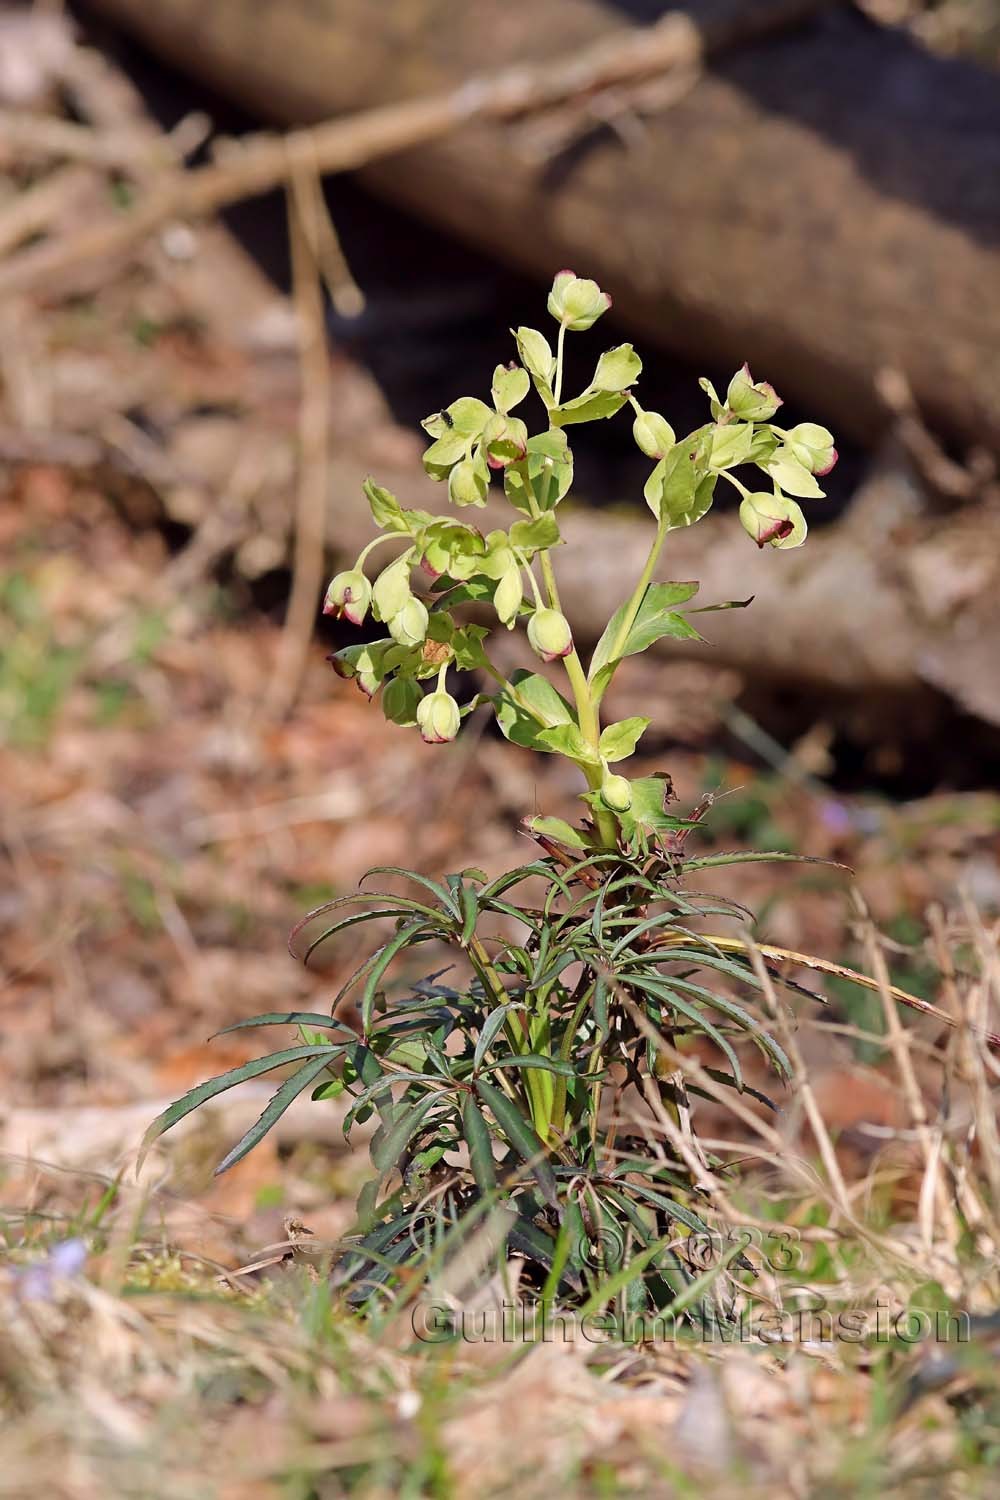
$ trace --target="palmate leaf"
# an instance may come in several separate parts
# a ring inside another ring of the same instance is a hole
[[[687,870],[746,863],[779,862],[817,864],[844,871],[849,874],[854,873],[851,867],[837,861],[822,857],[804,855],[783,851],[734,851],[725,852],[685,859],[684,863]]]
[[[737,1054],[729,1041],[713,1022],[694,1006],[689,1004],[664,981],[653,981],[648,976],[629,974],[627,981],[630,988],[641,990],[665,1002],[673,1009],[694,1023],[697,1029],[709,1037],[727,1058],[738,1082],[738,1088],[742,1093],[743,1085],[742,1069]]]
[[[406,868],[392,865],[378,865],[370,868],[362,878],[363,882],[373,875],[384,874],[397,875],[423,887],[433,894],[443,910],[457,920],[461,920],[459,909],[447,889],[439,883],[420,873]]]
[[[387,1223],[382,1223],[367,1231],[358,1239],[356,1244],[350,1244],[348,1249],[336,1270],[337,1272],[359,1258],[369,1254],[379,1254],[397,1237],[424,1215],[425,1210],[418,1208],[396,1216]],[[352,1239],[357,1233],[356,1225],[350,1236],[345,1236],[345,1241]],[[388,1211],[388,1203],[384,1210]]]
[[[671,991],[681,990],[706,1005],[711,1005],[748,1035],[785,1079],[792,1077],[792,1065],[780,1045],[766,1028],[741,1005],[714,990],[706,990],[705,986],[672,975],[665,982]],[[742,1095],[742,1081],[739,1090]]]
[[[492,1139],[488,1125],[473,1095],[467,1093],[462,1110],[462,1130],[469,1152],[470,1164],[475,1182],[481,1194],[486,1194],[495,1190],[497,1185],[496,1167],[492,1150]]]
[[[301,960],[305,965],[320,945],[341,931],[353,926],[380,919],[400,919],[418,912],[432,922],[442,922],[442,913],[419,903],[380,894],[359,892],[323,905],[310,912],[293,927],[288,939],[289,950],[293,957],[299,958],[295,945],[305,928],[318,917],[338,907],[373,901],[390,902],[394,904],[356,913],[328,926],[316,937],[310,940],[302,952]]]
[[[288,1048],[248,1062],[215,1077],[189,1091],[155,1118],[144,1134],[137,1160],[136,1171],[140,1170],[144,1160],[153,1143],[182,1119],[206,1102],[231,1088],[287,1064],[322,1057],[328,1062],[340,1056],[347,1048],[345,1044],[316,1044]]]
[[[331,1015],[310,1012],[292,1011],[263,1013],[228,1025],[213,1033],[210,1039],[243,1029],[255,1028],[260,1026],[288,1024],[315,1027],[321,1029],[338,1030],[355,1039],[357,1034],[345,1023],[335,1020]]]
[[[434,934],[425,932],[424,923],[420,921],[410,924],[399,931],[392,940],[383,946],[366,979],[360,1006],[363,1032],[367,1036],[371,1029],[375,997],[381,978],[399,952],[409,945],[429,940]]]
[[[489,1048],[503,1025],[508,1015],[515,1010],[526,1010],[524,1002],[512,1001],[496,1007],[485,1018],[474,1048],[473,1063],[474,1070],[478,1071]]]
[[[435,1085],[435,1091],[430,1097],[437,1098],[448,1091],[436,1089],[439,1080],[436,1075],[427,1074],[412,1070],[395,1071],[382,1073],[380,1077],[369,1083],[354,1099],[344,1123],[345,1136],[362,1110],[369,1104],[378,1104],[379,1098],[387,1093],[396,1084],[420,1082],[426,1084],[429,1080]],[[397,1106],[390,1100],[390,1107],[382,1118],[390,1122],[395,1119]]]
[[[258,1119],[214,1169],[214,1175],[219,1176],[243,1158],[260,1142],[299,1095],[311,1086],[316,1077],[329,1066],[329,1057],[312,1058],[282,1083]]]
[[[382,1178],[397,1164],[408,1144],[434,1107],[442,1102],[442,1095],[437,1091],[412,1102],[402,1102],[391,1125],[380,1138],[377,1144],[373,1141],[371,1150],[372,1162]]]
[[[569,1064],[548,1056],[528,1053],[507,1055],[483,1066],[479,1073],[492,1072],[512,1068],[522,1068],[543,1070],[554,1075],[569,1077],[575,1076],[575,1069]]]
[[[741,1006],[727,997],[678,976],[671,976],[665,982],[668,988],[675,990],[680,989],[720,1011],[748,1034],[785,1078],[791,1077],[791,1065],[783,1049],[760,1022]]]
[[[517,1105],[499,1090],[482,1078],[476,1078],[475,1088],[480,1099],[490,1110],[510,1144],[532,1172],[546,1201],[554,1208],[559,1208],[558,1190],[555,1177],[544,1146],[531,1125],[521,1113]]]
[[[663,1211],[669,1219],[673,1219],[695,1233],[709,1234],[709,1225],[693,1210],[644,1183],[628,1180],[617,1184],[618,1188],[622,1191],[647,1202]]]
[[[554,1268],[558,1269],[560,1286],[563,1282],[570,1291],[579,1294],[583,1289],[583,1283],[578,1273],[572,1266],[565,1264],[559,1269],[556,1259],[557,1244],[555,1240],[524,1214],[515,1220],[509,1233],[508,1242],[513,1249],[551,1272]]]
[[[778,1110],[778,1106],[769,1096],[748,1084],[744,1083],[742,1091],[759,1102],[776,1114]],[[736,1081],[733,1077],[722,1070],[702,1064],[703,1071],[716,1082],[733,1087],[737,1087]],[[688,1092],[710,1100],[714,1097],[707,1091],[687,1080],[685,1086]]]

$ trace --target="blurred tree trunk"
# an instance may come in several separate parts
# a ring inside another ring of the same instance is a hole
[[[481,126],[367,167],[364,175],[380,192],[544,278],[566,262],[608,285],[625,320],[686,355],[729,364],[749,358],[787,391],[844,429],[869,438],[883,422],[873,380],[885,366],[902,370],[928,420],[945,432],[1000,448],[1000,298],[987,289],[1000,287],[1000,87],[985,71],[924,54],[904,36],[873,27],[853,12],[837,8],[801,26],[718,57],[691,91],[620,140],[607,130],[592,131],[543,167],[519,149],[518,130]],[[592,0],[548,0],[535,7],[503,0],[377,0],[91,0],[171,59],[272,120],[301,123],[435,90],[514,61],[562,57],[621,26],[623,6]],[[630,9],[650,21],[667,8],[652,0],[630,0]]]

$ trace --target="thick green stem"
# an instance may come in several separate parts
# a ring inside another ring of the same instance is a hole
[[[403,539],[398,533],[385,533],[375,537],[363,548],[357,559],[356,567],[362,568],[369,554],[377,547],[389,541],[399,541]]]
[[[474,935],[469,944],[469,955],[484,985],[491,991],[494,1004],[499,1005],[506,1003],[507,995],[504,985],[479,937]],[[548,1102],[537,1086],[538,1081],[529,1074],[525,1080],[534,1124],[537,1128],[540,1122],[547,1131],[549,1115]],[[516,1021],[513,1016],[508,1016],[504,1028],[513,1050],[523,1053],[531,1050],[529,1024],[523,1016]],[[498,1076],[497,1082],[512,1098],[516,1098],[516,1091],[510,1080]]]
[[[669,527],[667,523],[660,521],[641,575],[630,598],[622,621],[607,659],[613,663],[617,661],[636,619],[644,597],[650,584],[664,544]],[[610,679],[602,687],[595,689],[592,695],[595,706],[599,706],[601,699]]]
[[[573,693],[581,733],[595,754],[599,754],[600,720],[597,700],[592,693],[575,645],[573,649],[562,661]],[[594,808],[595,827],[602,846],[616,849],[618,841],[617,820],[609,810]],[[547,549],[538,554],[550,607],[562,611],[551,558]],[[591,791],[599,791],[603,778],[599,765],[581,767]]]
[[[576,1006],[569,1025],[564,1033],[558,1055],[562,1061],[569,1062],[580,1023],[592,997],[594,985],[586,984]],[[551,1108],[551,1128],[554,1134],[559,1135],[564,1133],[566,1124],[567,1082],[565,1076],[555,1076],[553,1098]]]
[[[560,325],[557,341],[556,368],[553,390],[554,403],[557,407],[560,403],[563,374],[564,352],[564,345],[566,329],[566,325],[563,321]]]

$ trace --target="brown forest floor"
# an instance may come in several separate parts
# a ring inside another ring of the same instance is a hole
[[[535,809],[572,817],[574,785],[472,722],[454,746],[426,747],[331,674],[317,634],[291,711],[276,715],[271,686],[282,669],[280,612],[295,496],[299,374],[292,312],[218,227],[170,226],[133,256],[0,308],[0,1225],[8,1252],[0,1261],[0,1496],[287,1496],[541,1493],[557,1484],[585,1493],[686,1493],[709,1480],[717,1492],[861,1494],[895,1483],[917,1493],[985,1494],[1000,1434],[979,1368],[901,1410],[913,1362],[850,1346],[619,1350],[582,1345],[414,1351],[399,1317],[370,1328],[333,1312],[314,1277],[294,1260],[243,1291],[220,1279],[302,1220],[324,1241],[344,1231],[367,1158],[316,1105],[291,1112],[282,1132],[217,1181],[211,1164],[261,1107],[253,1090],[182,1136],[137,1186],[117,1175],[158,1106],[207,1076],[260,1051],[252,1034],[209,1043],[208,1034],[255,1011],[327,1006],[351,952],[309,974],[286,953],[287,931],[308,906],[353,889],[370,864],[401,863],[435,874],[473,864],[495,873],[527,854],[517,819]],[[716,668],[635,664],[616,687],[622,712],[656,699],[664,728],[645,769],[670,768],[682,807],[715,792],[705,847],[793,848],[851,864],[897,983],[939,1000],[944,951],[988,990],[1000,893],[1000,796],[942,793],[905,805],[832,791],[822,722],[771,770],[736,752],[730,705],[741,684]],[[980,1315],[995,1306],[995,1257],[986,1163],[948,1144],[954,1204],[925,1213],[928,1172],[913,1144],[912,1113],[887,1047],[850,1031],[884,1032],[881,1001],[836,986],[825,1013],[795,1000],[807,1077],[869,1236],[834,1226],[823,1190],[771,1205],[812,1247],[803,1277],[872,1302],[880,1287],[898,1308],[922,1282]],[[866,955],[847,881],[831,871],[729,869],[714,884],[758,911],[761,939],[864,967]],[[416,470],[417,440],[394,424],[369,376],[333,352],[332,509],[356,504],[363,472]],[[68,233],[122,185],[93,163],[54,164],[40,127],[36,147],[0,154],[0,231],[17,197],[61,172],[73,173],[46,228]],[[85,1275],[36,1305],[19,1293],[22,1268],[66,1236],[83,1236],[91,1252]],[[908,1026],[919,1084],[933,1118],[943,1079],[934,1030]],[[818,1149],[794,1090],[779,1123],[786,1150],[815,1163]],[[48,119],[57,92],[35,32],[23,55],[36,71],[35,117]],[[75,47],[73,87],[86,100],[117,75]],[[144,119],[122,79],[118,124]],[[929,941],[928,911],[939,913],[944,946]],[[970,908],[987,926],[970,936]]]

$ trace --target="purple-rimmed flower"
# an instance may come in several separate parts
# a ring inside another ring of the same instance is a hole
[[[556,275],[548,300],[548,310],[553,317],[572,331],[587,331],[612,305],[612,299],[593,280],[577,277],[573,270],[563,270]]]
[[[372,598],[372,589],[368,579],[359,568],[342,572],[335,576],[328,588],[323,607],[324,615],[342,615],[353,624],[359,625],[363,623]]]

